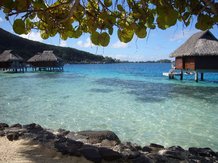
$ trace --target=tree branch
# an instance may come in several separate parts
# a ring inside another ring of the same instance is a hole
[[[214,1],[208,0],[203,0],[207,5],[211,7],[211,11],[216,15],[218,14],[218,10],[215,6],[215,5]]]

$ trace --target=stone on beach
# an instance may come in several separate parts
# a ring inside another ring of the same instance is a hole
[[[9,127],[9,125],[5,123],[0,123],[0,130],[4,130],[4,129]]]
[[[183,162],[218,162],[218,156],[216,152],[209,148],[200,148],[192,147],[186,150],[179,146],[174,146],[166,148],[161,145],[152,143],[148,146],[142,147],[138,145],[131,142],[121,142],[117,135],[111,131],[83,131],[77,132],[69,131],[62,129],[55,131],[50,129],[46,129],[37,124],[34,123],[26,125],[15,124],[10,126],[10,127],[6,124],[0,123],[1,130],[0,131],[0,140],[7,138],[12,143],[17,141],[26,140],[33,143],[52,151],[57,152],[64,157],[72,157],[73,155],[74,161],[78,156],[79,163],[82,159],[85,162],[94,162],[98,163],[102,162],[107,163],[105,162],[139,163],[168,162],[176,163]],[[0,160],[3,158],[0,154]]]
[[[120,141],[118,137],[114,132],[110,131],[81,131],[76,133],[79,135],[81,135],[87,137],[88,140],[89,138],[90,143],[101,143],[103,140],[108,139],[106,140],[117,141],[115,142],[120,143]]]

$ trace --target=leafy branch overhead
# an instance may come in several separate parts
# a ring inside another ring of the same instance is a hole
[[[78,38],[84,33],[90,33],[92,42],[96,45],[107,46],[110,41],[110,37],[113,33],[116,26],[118,28],[117,33],[119,40],[126,43],[131,41],[134,35],[140,38],[145,38],[147,34],[147,29],[152,29],[159,28],[163,30],[175,25],[178,21],[183,22],[185,26],[189,26],[191,20],[194,16],[198,17],[195,26],[198,29],[205,30],[209,29],[218,24],[218,2],[215,0],[112,0],[35,0],[0,0],[0,9],[4,12],[8,21],[13,20],[13,30],[18,34],[27,34],[33,29],[39,29],[41,33],[41,37],[45,39],[52,37],[59,33],[62,39],[65,40],[68,38]]]

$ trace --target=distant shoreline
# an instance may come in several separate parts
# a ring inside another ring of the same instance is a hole
[[[113,64],[128,63],[134,63],[138,64],[145,63],[172,63],[171,61],[169,62],[152,61],[135,61],[137,62],[129,61],[121,61],[117,62],[68,62],[70,63],[66,62],[65,64]]]

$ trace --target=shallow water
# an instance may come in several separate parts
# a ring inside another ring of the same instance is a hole
[[[206,81],[195,83],[192,76],[185,76],[185,81],[175,80],[168,80],[168,78],[162,76],[162,72],[167,72],[170,68],[170,64],[108,64],[100,65],[66,65],[64,73],[47,73],[49,72],[16,74],[0,73],[0,121],[8,123],[20,123],[25,124],[34,122],[46,127],[55,129],[64,128],[75,131],[91,129],[94,130],[102,130],[106,129],[114,131],[123,141],[132,141],[141,145],[145,145],[153,142],[165,145],[166,146],[179,145],[185,148],[192,146],[203,147],[210,147],[215,150],[218,150],[218,74],[205,74]]]

